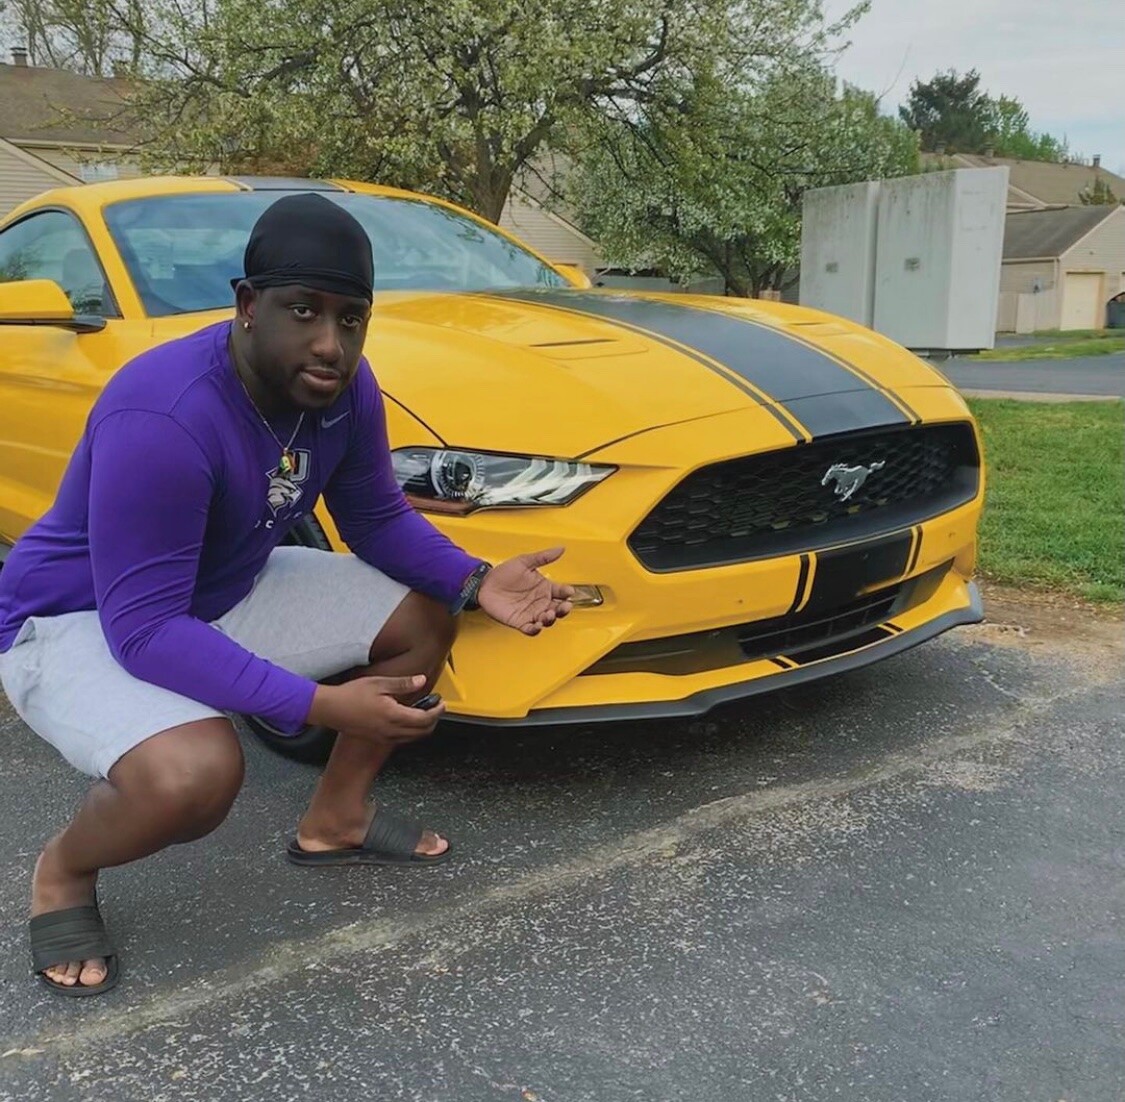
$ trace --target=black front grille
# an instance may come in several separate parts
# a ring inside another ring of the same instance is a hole
[[[828,647],[833,654],[841,643],[890,618],[904,590],[902,583],[848,603],[820,616],[789,616],[748,626],[739,633],[738,644],[746,660],[773,655],[795,656],[812,647]]]
[[[802,552],[904,528],[971,500],[978,490],[979,458],[971,425],[964,423],[882,429],[817,440],[810,444],[731,460],[697,470],[671,491],[642,522],[629,538],[629,547],[646,568],[660,573]],[[864,481],[845,501],[837,492],[838,480],[823,484],[831,466],[873,468]]]
[[[892,629],[881,627],[887,621],[930,600],[953,565],[947,561],[919,576],[892,584],[818,612],[808,611],[729,627],[619,645],[584,672],[597,675],[642,672],[681,676],[722,668],[765,657],[785,656],[798,666],[849,651],[887,637]]]

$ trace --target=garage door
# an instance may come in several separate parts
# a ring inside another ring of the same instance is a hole
[[[1100,328],[1104,323],[1102,292],[1103,275],[1098,273],[1066,272],[1064,279],[1063,307],[1060,327],[1064,330]]]

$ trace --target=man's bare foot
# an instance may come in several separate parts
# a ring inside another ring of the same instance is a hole
[[[319,829],[317,824],[307,828],[305,821],[298,826],[297,841],[301,849],[307,852],[317,852],[362,846],[376,808],[371,806],[365,818],[351,825],[335,825],[329,829]],[[449,841],[433,831],[425,829],[415,849],[415,853],[421,856],[437,856],[449,849]]]
[[[72,907],[93,903],[97,874],[75,876],[65,870],[58,858],[55,844],[54,840],[47,845],[37,861],[33,877],[31,917]],[[43,974],[53,982],[69,987],[79,984],[86,986],[96,986],[106,978],[107,968],[104,959],[96,958],[83,961],[73,961],[46,969]]]

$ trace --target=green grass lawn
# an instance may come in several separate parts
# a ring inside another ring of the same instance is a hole
[[[1125,405],[1119,402],[1033,403],[994,399],[972,399],[969,403],[983,430],[988,483],[981,535],[981,573],[988,578],[1008,583],[1062,589],[1091,600],[1107,602],[1125,601]]]
[[[1040,330],[1033,334],[1027,334],[1038,339],[1050,341],[1055,340],[1068,340],[1094,338],[1105,338],[1125,336],[1125,330],[1119,329],[1099,328],[1101,329],[1049,330]]]
[[[1039,359],[1064,359],[1108,354],[1125,350],[1125,330],[1111,330],[1075,331],[1043,333],[1033,343],[1016,347],[1001,347],[983,351],[967,359],[990,362],[1016,362]]]

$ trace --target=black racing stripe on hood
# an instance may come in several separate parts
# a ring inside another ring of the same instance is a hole
[[[740,376],[718,366],[701,353],[649,329],[633,325],[619,318],[612,318],[616,326],[662,344],[676,352],[690,358],[740,390],[754,401],[788,431],[800,445],[808,442],[812,435],[790,417],[777,404],[773,404],[760,392],[755,390]],[[544,301],[538,294],[503,292],[489,296],[510,300],[516,300],[531,304],[569,312],[589,312],[573,309],[570,304]],[[552,345],[530,345],[533,348],[544,348]]]
[[[817,438],[843,432],[892,424],[910,423],[911,419],[878,390],[869,389],[840,392],[790,400],[784,403],[786,409]]]
[[[577,291],[523,291],[498,293],[496,297],[517,299],[532,304],[542,304],[618,322],[696,350],[720,364],[786,408],[796,420],[818,436],[911,422],[911,418],[869,380],[804,342],[757,323],[707,309],[646,299]]]

